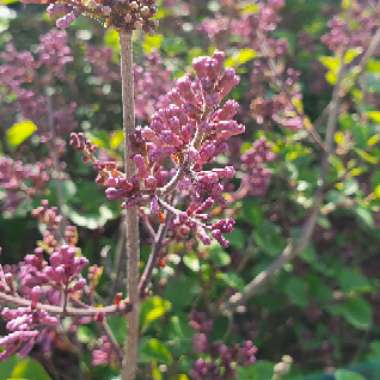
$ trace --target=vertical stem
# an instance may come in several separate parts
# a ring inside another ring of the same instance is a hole
[[[138,292],[140,243],[139,238],[139,223],[138,206],[134,206],[127,209],[126,216],[126,239],[127,261],[127,290],[129,299],[133,306],[133,311],[127,315],[127,337],[125,342],[123,363],[122,370],[122,380],[135,380],[137,368],[138,344],[139,320],[139,296]],[[122,93],[123,113],[124,146],[125,152],[125,168],[127,180],[135,174],[135,168],[134,163],[131,157],[134,152],[133,135],[135,128],[134,95],[133,58],[132,33],[120,31],[121,61]]]

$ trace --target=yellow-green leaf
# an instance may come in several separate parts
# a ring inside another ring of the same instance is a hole
[[[380,140],[380,134],[376,134],[372,136],[368,139],[367,144],[369,146],[373,146],[377,144]]]
[[[258,5],[253,3],[251,4],[246,4],[241,7],[241,13],[244,14],[256,14],[259,10],[260,9]]]
[[[371,155],[365,151],[360,149],[355,149],[356,152],[360,157],[362,159],[366,162],[374,165],[378,163],[379,162],[378,158]]]
[[[109,144],[111,149],[115,150],[116,149],[122,144],[124,136],[122,130],[118,130],[111,133],[110,138]]]
[[[367,68],[368,72],[376,74],[380,73],[380,60],[378,59],[373,58],[368,61]]]
[[[6,132],[6,139],[8,144],[11,148],[15,148],[21,144],[27,139],[38,129],[36,125],[30,120],[23,120],[12,125]]]
[[[363,49],[360,47],[356,47],[358,48],[352,48],[347,50],[344,55],[343,60],[345,64],[349,64],[358,56],[363,52]]]
[[[237,67],[246,63],[255,58],[257,54],[255,50],[246,48],[248,49],[242,49],[230,57],[226,59],[225,64],[226,67]]]
[[[108,28],[110,29],[107,29],[104,35],[104,45],[112,49],[113,55],[113,59],[115,60],[119,58],[120,51],[119,38],[119,34],[117,30],[112,28]]]
[[[159,34],[151,35],[147,34],[144,36],[144,40],[142,46],[143,46],[143,50],[145,54],[148,54],[155,50],[159,50],[161,46],[163,39],[163,35]]]
[[[374,195],[376,199],[380,199],[380,184],[376,186],[373,192]]]
[[[372,121],[376,123],[380,123],[380,111],[369,111],[366,113],[368,118]]]
[[[142,329],[144,330],[152,323],[163,316],[166,312],[170,310],[171,304],[169,301],[165,300],[158,296],[154,296],[149,298],[145,300],[141,306],[141,310],[140,315]]]

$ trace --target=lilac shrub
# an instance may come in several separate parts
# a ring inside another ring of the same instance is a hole
[[[62,137],[77,127],[74,117],[76,104],[72,102],[64,104],[58,93],[56,97],[45,92],[49,87],[54,88],[58,79],[67,84],[68,80],[65,73],[65,66],[72,62],[73,58],[67,40],[66,32],[53,30],[41,37],[34,54],[28,51],[19,51],[10,43],[0,55],[0,83],[5,90],[15,94],[14,109],[14,114],[20,113],[23,118],[32,120],[38,127],[38,134],[41,138],[41,142],[52,141],[59,150],[63,143]]]
[[[1,206],[3,210],[12,211],[22,202],[26,199],[32,198],[37,194],[43,193],[47,184],[50,179],[50,174],[49,174],[52,164],[51,160],[40,161],[33,164],[25,164],[20,161],[4,156],[0,158],[0,186],[5,194]]]
[[[226,150],[228,139],[244,132],[244,126],[233,119],[238,110],[238,104],[230,100],[223,103],[224,99],[239,80],[233,69],[223,69],[224,54],[216,51],[212,57],[199,57],[192,62],[196,74],[194,78],[188,75],[178,79],[172,90],[159,101],[166,105],[154,113],[149,126],[137,129],[134,138],[139,147],[139,152],[132,157],[137,167],[137,172],[131,181],[127,181],[123,172],[117,169],[117,162],[102,162],[93,155],[95,148],[80,134],[72,134],[71,143],[75,148],[82,151],[86,160],[90,160],[98,172],[97,182],[106,187],[105,194],[109,200],[123,200],[122,207],[127,208],[136,205],[149,206],[151,217],[157,216],[162,212],[173,214],[173,227],[191,230],[206,244],[210,244],[212,237],[225,247],[229,244],[221,234],[231,232],[234,222],[229,219],[207,224],[208,216],[204,213],[217,202],[223,204],[223,181],[233,178],[234,170],[232,166],[210,169],[205,169],[217,156]],[[183,210],[170,203],[169,199],[178,188],[178,205],[187,203]]]
[[[205,313],[193,311],[190,315],[189,319],[189,323],[195,333],[193,337],[193,351],[197,354],[203,356],[193,363],[190,375],[193,380],[201,380],[205,379],[216,380],[227,380],[235,378],[235,374],[236,366],[248,366],[254,364],[256,360],[255,356],[257,349],[251,341],[246,341],[241,344],[236,344],[229,346],[221,342],[209,342],[209,336],[213,327],[213,322],[209,319]]]
[[[50,2],[47,11],[50,16],[57,16],[56,26],[61,29],[65,29],[81,15],[85,15],[98,21],[106,27],[113,26],[126,31],[131,31],[137,29],[144,29],[144,31],[151,32],[155,27],[155,23],[152,19],[156,11],[155,0],[135,0],[131,1],[119,0],[114,0],[106,4],[95,1],[90,1],[74,0],[69,2],[65,0],[55,0]],[[45,0],[22,0],[27,4],[46,4]]]

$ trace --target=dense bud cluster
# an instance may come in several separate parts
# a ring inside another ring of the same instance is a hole
[[[4,193],[2,201],[2,208],[5,210],[12,210],[20,204],[24,200],[35,195],[37,193],[41,193],[45,188],[46,183],[51,179],[48,170],[52,164],[50,160],[34,163],[33,165],[25,164],[20,161],[16,161],[8,157],[4,156],[0,158],[0,188]]]
[[[235,374],[236,366],[247,366],[255,363],[257,349],[251,341],[246,341],[241,344],[236,344],[228,346],[221,342],[209,342],[209,336],[213,326],[212,322],[205,313],[197,312],[191,312],[189,324],[195,332],[193,339],[193,349],[195,353],[202,354],[202,358],[196,360],[193,364],[190,374],[191,378],[195,380],[226,380],[235,378]]]
[[[26,255],[23,261],[14,266],[0,266],[0,291],[15,297],[30,300],[30,306],[21,306],[14,309],[3,308],[0,315],[7,321],[6,327],[9,332],[7,336],[0,339],[0,347],[4,348],[1,354],[3,359],[15,353],[22,355],[27,355],[35,344],[39,344],[45,350],[49,350],[54,336],[54,330],[58,324],[58,319],[45,310],[39,308],[39,303],[67,307],[74,300],[79,300],[86,284],[85,280],[81,275],[81,271],[88,263],[87,259],[80,255],[80,250],[74,245],[78,242],[76,228],[72,226],[66,226],[62,234],[62,218],[58,213],[56,208],[50,208],[47,201],[42,201],[41,206],[33,211],[33,216],[45,227],[43,239],[31,254]]]
[[[248,193],[258,196],[264,194],[267,188],[271,175],[271,171],[264,165],[272,160],[276,157],[272,151],[271,146],[263,137],[254,142],[249,150],[243,154],[241,158],[242,164],[242,172],[244,173],[241,186],[245,194]]]
[[[0,355],[0,360],[4,360],[10,356],[16,353],[22,356],[27,356],[35,344],[41,344],[44,351],[48,351],[52,340],[53,339],[52,330],[56,328],[58,324],[58,319],[48,314],[47,312],[24,307],[19,308],[15,309],[4,308],[1,312],[1,316],[6,322],[6,329],[10,332],[7,336],[0,338],[0,347],[4,348]],[[38,298],[38,290],[35,288],[35,297]]]
[[[292,130],[297,130],[303,128],[303,121],[299,107],[302,97],[298,83],[299,72],[291,68],[287,68],[284,59],[288,51],[287,40],[271,36],[280,22],[279,13],[285,4],[284,0],[265,0],[257,2],[258,11],[247,14],[241,12],[238,4],[231,2],[221,3],[221,13],[204,21],[201,28],[215,43],[220,44],[232,35],[240,38],[238,47],[249,48],[255,51],[256,56],[253,61],[253,67],[251,73],[251,89],[248,93],[251,99],[251,115],[258,124],[274,124]],[[227,35],[220,38],[220,34],[226,31]]]
[[[77,0],[70,1],[64,0],[54,0],[49,2],[47,11],[50,16],[59,16],[56,22],[56,26],[61,29],[65,29],[82,14],[100,21],[106,27],[113,26],[127,31],[131,31],[137,29],[142,29],[148,32],[154,31],[155,23],[153,17],[156,11],[155,0],[104,0],[100,1],[90,0],[91,1]],[[23,0],[23,3],[46,4],[46,0]]]
[[[46,94],[46,87],[53,87],[57,82],[57,78],[62,81],[67,81],[64,67],[73,60],[67,41],[67,36],[65,32],[57,30],[53,30],[41,36],[34,55],[28,51],[17,51],[11,42],[0,55],[0,83],[9,91],[15,94],[15,100],[12,104],[14,114],[20,114],[23,118],[32,120],[38,127],[37,133],[40,137],[42,142],[50,141],[57,151],[62,151],[64,143],[60,137],[74,129],[76,125],[74,117],[76,105],[73,101],[65,105],[60,98]]]
[[[92,363],[94,366],[103,365],[108,365],[111,363],[115,362],[116,358],[116,354],[114,348],[112,344],[107,336],[102,336],[97,343],[93,351],[92,352]]]
[[[371,38],[378,27],[378,20],[380,16],[380,10],[379,6],[375,7],[369,4],[371,2],[365,1],[361,2],[361,3],[353,1],[349,8],[342,13],[344,14],[337,15],[328,22],[328,32],[322,36],[321,40],[331,51],[338,52],[343,52],[349,49],[361,48],[363,50],[367,47]]]
[[[205,166],[211,163],[217,155],[225,151],[230,137],[244,133],[244,126],[233,120],[240,106],[234,101],[222,101],[239,81],[233,69],[223,69],[224,54],[218,51],[211,57],[200,57],[193,60],[194,77],[187,75],[178,79],[172,90],[160,100],[164,106],[153,114],[149,126],[137,129],[134,139],[139,152],[132,157],[136,166],[136,175],[127,182],[125,175],[117,169],[116,163],[99,161],[93,154],[94,149],[81,134],[71,134],[71,145],[83,152],[86,160],[90,160],[99,173],[97,182],[106,187],[105,193],[109,200],[123,200],[123,207],[127,208],[133,205],[150,206],[151,216],[157,216],[162,209],[173,214],[173,228],[192,231],[206,244],[210,244],[212,237],[225,247],[228,243],[221,234],[231,232],[234,222],[226,220],[207,225],[209,217],[205,211],[213,206],[215,202],[223,205],[223,181],[231,179],[234,175],[234,167],[228,166],[206,170]],[[187,202],[187,206],[183,212],[167,200],[175,190],[180,190],[179,206]]]

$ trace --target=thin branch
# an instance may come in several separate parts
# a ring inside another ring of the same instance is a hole
[[[134,307],[132,311],[127,317],[127,336],[124,347],[124,356],[122,372],[122,380],[134,380],[136,376],[138,353],[139,327],[139,295],[138,291],[139,273],[140,244],[139,229],[139,214],[138,205],[127,208],[126,215],[126,239],[127,261],[127,290],[129,298]],[[135,124],[134,99],[133,47],[131,32],[120,31],[121,62],[122,94],[123,116],[124,144],[125,154],[125,169],[127,181],[132,179],[135,173],[135,166],[132,157],[135,152],[134,140]]]
[[[260,289],[279,271],[283,268],[285,264],[293,260],[309,243],[315,228],[325,193],[328,188],[327,183],[327,177],[329,165],[329,159],[333,151],[333,140],[336,129],[341,99],[347,94],[349,88],[341,88],[347,69],[343,64],[339,71],[338,76],[333,92],[331,101],[326,108],[328,115],[327,126],[324,144],[325,149],[323,153],[321,164],[319,186],[314,197],[314,202],[310,214],[302,228],[298,241],[291,241],[277,259],[270,264],[268,268],[260,273],[249,283],[246,286],[241,293],[236,293],[225,303],[220,308],[223,313],[230,314],[235,311],[237,307],[245,303],[248,299],[257,294]],[[380,43],[380,29],[378,29],[371,40],[367,50],[356,67],[355,75],[358,77],[362,74],[369,59],[372,57]]]
[[[116,305],[112,305],[100,307],[93,307],[79,308],[68,306],[64,309],[63,307],[39,303],[37,303],[33,309],[45,311],[51,314],[63,316],[74,317],[96,317],[101,315],[106,316],[117,314],[125,314],[130,313],[133,309],[132,304],[127,301],[123,301]],[[0,291],[0,299],[3,303],[16,306],[23,307],[30,307],[32,311],[32,302],[29,300],[19,296],[7,294]]]
[[[140,297],[144,297],[155,266],[159,257],[160,251],[165,237],[167,232],[171,217],[171,213],[167,212],[164,223],[160,225],[158,232],[157,232],[153,246],[143,273],[140,279],[139,286],[139,291]]]
[[[324,145],[326,149],[323,154],[322,158],[320,174],[319,186],[314,197],[314,202],[310,213],[305,223],[301,229],[300,238],[296,241],[291,241],[277,259],[272,262],[268,268],[258,274],[252,281],[247,284],[241,293],[234,294],[226,303],[221,306],[222,313],[230,314],[243,304],[250,298],[258,293],[259,290],[279,271],[283,268],[285,264],[293,260],[309,243],[315,228],[319,214],[324,195],[324,189],[327,178],[329,163],[329,158],[333,148],[333,138],[336,128],[341,96],[341,85],[344,75],[345,69],[343,66],[339,72],[336,84],[334,88],[330,108]]]

